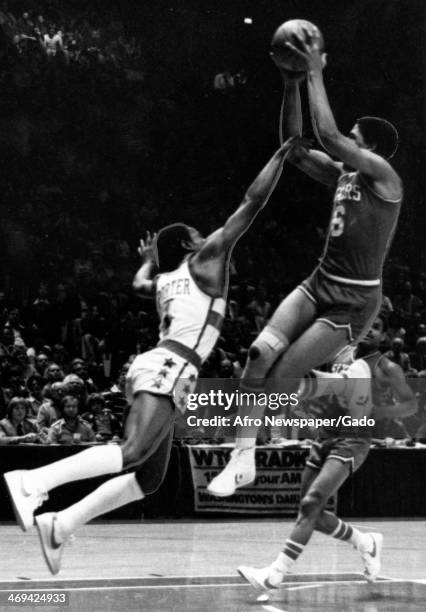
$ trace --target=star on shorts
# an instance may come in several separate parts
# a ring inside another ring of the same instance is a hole
[[[196,382],[196,376],[195,374],[191,374],[188,378],[189,382],[193,383]]]
[[[185,384],[183,388],[183,393],[185,394],[189,394],[191,390],[191,386],[189,384]]]
[[[168,371],[164,368],[160,370],[158,374],[158,377],[162,377],[166,378],[168,374]]]
[[[172,358],[168,358],[164,360],[164,362],[163,366],[166,367],[171,368],[177,365]]]
[[[158,389],[160,389],[162,385],[162,380],[160,378],[156,378],[153,383],[152,386]]]

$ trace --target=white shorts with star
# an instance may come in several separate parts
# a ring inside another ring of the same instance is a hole
[[[188,394],[193,392],[197,383],[198,371],[196,367],[178,355],[163,347],[157,347],[136,357],[129,369],[126,378],[126,399],[131,404],[136,393],[144,391],[157,395],[171,396],[176,406],[182,413],[186,411],[187,398]]]

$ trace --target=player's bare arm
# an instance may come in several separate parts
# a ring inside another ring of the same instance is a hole
[[[300,88],[300,82],[306,77],[304,73],[293,73],[282,68],[279,63],[276,64],[282,76],[284,84],[284,89],[280,117],[280,142],[283,142],[285,138],[296,136],[301,137],[303,124],[301,107]],[[341,172],[342,164],[332,160],[330,156],[321,151],[308,148],[300,142],[290,150],[288,157],[288,161],[297,167],[310,177],[326,185],[335,187]]]
[[[153,242],[155,238],[155,234],[153,235],[147,231],[145,239],[141,239],[138,251],[142,259],[142,263],[133,280],[133,289],[146,295],[153,296],[155,289],[155,283],[153,279],[157,271],[157,263],[156,265],[153,249]]]
[[[293,139],[289,139],[278,149],[248,189],[238,209],[231,215],[223,226],[208,236],[200,250],[191,258],[191,271],[202,289],[212,295],[220,295],[224,289],[227,277],[227,265],[233,248],[238,240],[248,229],[257,215],[267,203],[281,175],[283,164],[288,152],[294,144]]]
[[[391,388],[396,401],[394,405],[381,406],[374,409],[374,415],[376,419],[391,418],[405,418],[413,415],[418,411],[417,400],[413,391],[407,383],[403,370],[395,363],[386,358],[381,360],[376,376],[381,385],[388,386]]]
[[[284,161],[289,151],[295,144],[295,140],[290,138],[277,150],[247,190],[239,207],[228,219],[222,228],[211,234],[207,239],[205,244],[199,253],[201,259],[220,255],[232,249],[238,240],[249,228],[257,215],[266,205],[281,175]]]
[[[401,180],[388,162],[382,157],[358,142],[360,136],[352,130],[350,138],[343,135],[337,127],[328,99],[323,78],[323,70],[325,63],[325,54],[320,52],[319,40],[314,34],[306,38],[311,42],[307,43],[299,37],[301,50],[288,43],[294,52],[305,58],[307,70],[307,83],[313,128],[318,139],[327,152],[341,160],[345,165],[357,170],[367,178],[375,190],[383,197],[389,199],[399,199],[402,194]]]

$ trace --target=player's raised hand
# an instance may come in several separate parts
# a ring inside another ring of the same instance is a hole
[[[289,70],[283,67],[279,57],[271,50],[270,55],[271,59],[275,64],[279,70],[283,79],[287,83],[299,83],[303,81],[306,77],[306,73],[303,71],[295,71]]]
[[[289,138],[281,145],[280,152],[284,154],[289,150],[295,148],[302,148],[306,150],[312,148],[312,141],[304,137],[300,136],[293,136]]]
[[[303,29],[303,34],[295,33],[298,42],[297,46],[289,42],[285,43],[289,50],[305,60],[307,71],[322,71],[327,63],[327,55],[321,51],[321,39],[319,31],[316,29],[309,29],[305,27]]]
[[[140,239],[140,242],[138,248],[138,252],[141,256],[144,262],[150,260],[155,261],[154,253],[153,249],[153,245],[157,235],[156,233],[152,233],[149,231],[147,231],[144,239]]]

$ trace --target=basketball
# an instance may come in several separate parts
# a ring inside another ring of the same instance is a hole
[[[280,67],[293,72],[302,72],[306,70],[305,60],[286,46],[286,43],[290,43],[298,49],[303,50],[300,43],[298,36],[302,38],[307,44],[311,35],[318,36],[320,52],[322,53],[324,49],[324,42],[322,34],[318,27],[312,23],[308,21],[300,19],[293,19],[285,22],[278,27],[273,36],[271,43],[271,47],[273,54],[273,61]]]

